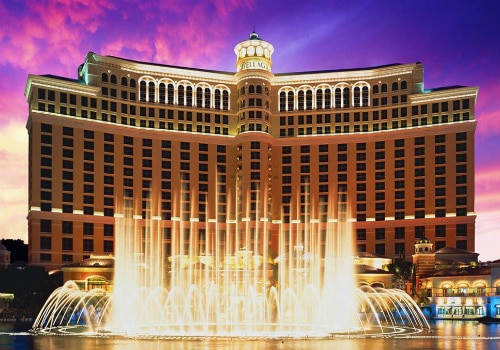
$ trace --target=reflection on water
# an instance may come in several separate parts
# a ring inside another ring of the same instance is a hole
[[[161,349],[190,350],[218,350],[225,349],[248,350],[274,349],[283,350],[305,350],[310,349],[327,350],[336,349],[359,350],[371,349],[408,350],[444,349],[463,350],[467,349],[482,350],[492,350],[498,348],[500,340],[500,325],[485,325],[467,321],[436,321],[431,324],[433,332],[407,338],[380,338],[315,340],[265,339],[217,339],[197,340],[181,339],[177,340],[155,339],[136,339],[93,337],[59,336],[32,335],[25,332],[21,332],[12,325],[0,324],[0,349],[61,349],[84,350],[96,348],[103,350]]]

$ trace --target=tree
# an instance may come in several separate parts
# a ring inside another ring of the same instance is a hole
[[[397,288],[405,290],[406,282],[412,282],[414,273],[414,264],[411,262],[401,258],[394,260],[392,264],[387,265],[387,270],[393,274],[393,279],[394,283]]]
[[[1,242],[6,248],[7,250],[11,252],[11,256],[10,257],[11,263],[19,261],[28,261],[28,245],[24,243],[24,241],[20,239],[2,239]]]
[[[0,291],[14,294],[14,300],[10,303],[11,308],[15,309],[24,315],[35,316],[41,308],[51,293],[62,284],[62,273],[48,274],[43,267],[35,266],[29,266],[23,269],[11,268],[0,270]]]
[[[414,298],[416,302],[419,306],[425,306],[429,305],[431,300],[428,294],[428,291],[424,289],[421,289],[415,296]]]

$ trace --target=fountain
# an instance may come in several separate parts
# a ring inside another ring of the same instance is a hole
[[[428,323],[416,304],[404,291],[392,289],[357,287],[353,261],[352,236],[346,212],[333,220],[330,209],[326,220],[292,221],[289,225],[280,224],[279,243],[280,256],[272,260],[268,245],[268,223],[264,218],[250,236],[250,221],[226,220],[226,230],[237,233],[229,235],[218,227],[219,219],[209,220],[216,229],[202,239],[191,232],[196,232],[197,219],[183,220],[179,217],[172,218],[171,235],[171,251],[168,257],[164,248],[161,217],[150,217],[143,229],[139,224],[143,217],[134,216],[132,205],[124,205],[120,215],[115,215],[115,270],[113,291],[109,293],[99,289],[82,291],[70,280],[50,296],[35,321],[32,330],[38,333],[71,333],[123,335],[133,337],[297,337],[365,336],[398,334],[429,329]]]

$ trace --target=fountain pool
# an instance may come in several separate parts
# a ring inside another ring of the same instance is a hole
[[[124,206],[121,214],[115,216],[115,269],[113,291],[109,292],[100,289],[80,290],[74,282],[68,281],[50,296],[33,324],[32,331],[39,333],[59,333],[113,335],[136,337],[260,337],[272,338],[289,337],[294,338],[344,336],[382,336],[427,330],[429,325],[418,307],[409,295],[400,290],[357,286],[353,260],[352,233],[346,215],[324,221],[312,220],[306,223],[294,222],[288,225],[279,225],[279,257],[272,258],[268,242],[268,223],[263,219],[255,229],[249,221],[241,223],[227,221],[225,230],[219,229],[217,219],[212,222],[214,229],[202,239],[196,234],[198,221],[172,218],[170,230],[170,255],[166,251],[161,217],[152,217],[146,220],[133,214],[132,206]]]

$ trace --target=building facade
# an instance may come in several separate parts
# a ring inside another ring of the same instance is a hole
[[[415,253],[412,258],[415,266],[415,277],[416,289],[420,295],[419,302],[429,317],[440,319],[465,319],[474,320],[485,316],[493,318],[496,323],[500,317],[500,261],[481,263],[477,260],[480,254],[452,247],[444,247],[434,252],[430,240],[425,238],[417,240],[415,247]]]
[[[250,38],[236,45],[236,72],[224,72],[146,63],[88,53],[76,80],[47,75],[29,76],[25,93],[29,104],[28,132],[29,136],[29,260],[31,264],[57,269],[64,264],[114,252],[115,220],[128,207],[140,228],[148,217],[159,221],[167,254],[185,249],[194,241],[201,251],[214,242],[211,238],[215,234],[233,250],[247,247],[276,256],[280,251],[279,232],[290,232],[283,247],[300,243],[312,224],[317,227],[319,244],[323,244],[327,223],[346,219],[352,223],[353,239],[359,252],[372,252],[390,257],[412,256],[415,239],[429,237],[438,249],[446,246],[474,250],[475,215],[474,208],[474,147],[476,87],[453,87],[424,90],[422,63],[398,64],[360,69],[274,74],[271,69],[274,46],[252,33]]]

